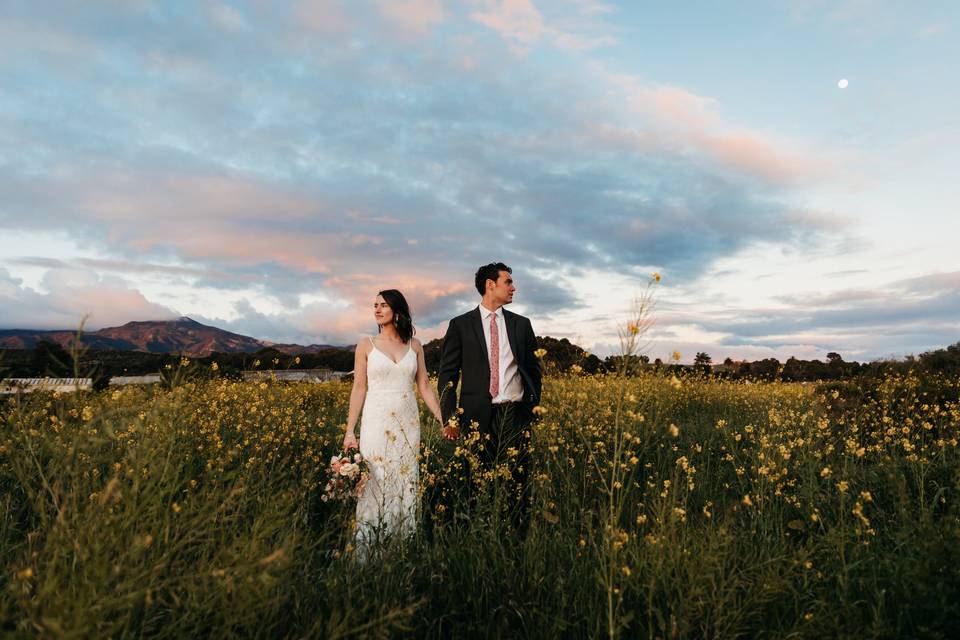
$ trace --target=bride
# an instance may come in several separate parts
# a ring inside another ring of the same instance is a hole
[[[355,426],[360,416],[359,450],[368,464],[369,476],[356,507],[356,544],[361,560],[367,556],[371,547],[397,534],[405,538],[415,531],[418,499],[420,427],[418,406],[413,388],[415,384],[428,408],[440,422],[441,416],[438,398],[428,379],[422,344],[413,337],[414,329],[408,304],[400,290],[388,289],[379,292],[374,303],[374,314],[378,327],[378,336],[362,339],[356,346],[354,376],[343,448],[358,447]]]

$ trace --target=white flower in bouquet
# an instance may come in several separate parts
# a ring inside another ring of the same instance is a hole
[[[331,500],[357,499],[362,492],[366,481],[367,471],[367,463],[359,452],[354,449],[330,457],[330,464],[327,470],[328,479],[321,499],[325,502]]]

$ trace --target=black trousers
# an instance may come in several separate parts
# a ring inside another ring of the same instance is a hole
[[[480,471],[492,471],[494,475],[493,484],[494,494],[502,499],[514,527],[521,536],[525,537],[529,523],[530,503],[529,479],[531,462],[530,449],[531,436],[530,432],[531,418],[521,403],[493,404],[490,424],[487,429],[481,429],[479,459],[482,467]]]

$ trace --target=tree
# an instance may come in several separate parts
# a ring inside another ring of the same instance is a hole
[[[102,360],[94,359],[83,363],[86,368],[84,372],[85,377],[91,378],[91,388],[95,391],[103,391],[109,387],[111,378]]]
[[[559,339],[547,336],[538,337],[538,346],[546,350],[547,354],[544,359],[549,363],[553,363],[559,371],[569,371],[572,366],[577,365],[584,371],[588,373],[595,373],[603,364],[601,360],[593,354],[589,354],[581,347],[565,338]]]
[[[70,354],[58,343],[41,340],[34,346],[31,365],[37,376],[66,377],[72,377],[74,372],[74,363]]]
[[[623,372],[629,375],[635,375],[642,370],[644,363],[641,356],[635,355],[611,355],[604,360],[603,365],[606,370],[612,372]]]
[[[427,370],[433,375],[437,375],[441,359],[443,338],[437,338],[423,345],[424,359]]]

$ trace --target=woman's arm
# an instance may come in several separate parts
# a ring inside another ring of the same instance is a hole
[[[422,345],[417,339],[413,339],[412,345],[417,354],[418,364],[416,378],[416,383],[420,394],[428,408],[438,421],[442,424],[442,419],[439,401],[435,391],[430,383],[425,363],[425,358]]]
[[[364,340],[357,344],[355,351],[354,379],[350,397],[348,416],[343,444],[344,450],[353,447],[359,447],[355,431],[355,427],[360,415],[364,402],[367,389],[367,358],[370,348],[370,340]]]

